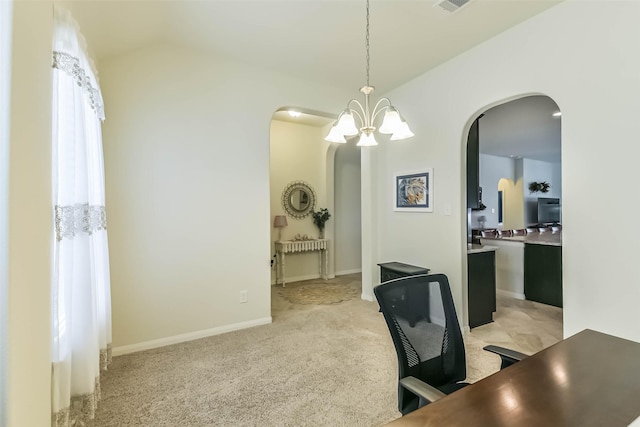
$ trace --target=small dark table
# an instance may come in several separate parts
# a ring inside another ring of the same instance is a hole
[[[379,263],[380,269],[380,282],[386,282],[386,281],[403,277],[425,274],[429,274],[430,269],[397,262],[389,262],[387,263]],[[403,301],[401,305],[405,305],[407,316],[411,316],[411,313],[417,312],[411,306],[414,304],[420,304],[419,299],[410,297],[408,301]],[[413,326],[418,319],[412,318],[409,323]]]
[[[380,268],[380,281],[383,282],[394,279],[402,277],[424,274],[429,274],[430,269],[426,268],[402,263],[398,262],[390,262],[386,263],[381,263],[377,264]]]

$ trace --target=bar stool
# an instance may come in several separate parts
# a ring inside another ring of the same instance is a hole
[[[481,232],[481,236],[484,237],[494,238],[497,237],[497,230],[493,229],[489,229],[487,230],[482,230]]]

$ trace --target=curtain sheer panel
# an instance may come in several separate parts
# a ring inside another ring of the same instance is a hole
[[[9,163],[9,108],[11,31],[12,25],[12,1],[0,1],[0,426],[5,426],[7,422],[7,342],[8,308],[8,187],[9,175],[8,171]]]
[[[93,417],[100,394],[100,372],[106,369],[111,359],[111,308],[108,247],[107,240],[101,123],[104,118],[102,99],[97,80],[76,23],[67,11],[55,8],[54,16],[53,77],[53,147],[52,151],[54,232],[52,279],[52,426],[82,426]]]

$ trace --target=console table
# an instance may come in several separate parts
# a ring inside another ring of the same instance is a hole
[[[276,285],[280,282],[279,277],[281,280],[282,286],[285,287],[285,255],[293,253],[318,252],[319,268],[320,276],[326,280],[328,273],[328,239],[317,239],[313,240],[293,241],[275,241],[276,255]]]

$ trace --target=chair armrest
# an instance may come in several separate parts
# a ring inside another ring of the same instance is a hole
[[[420,399],[421,403],[419,406],[422,406],[422,401],[433,402],[447,395],[432,386],[412,376],[407,377],[403,378],[399,381],[402,386],[409,391],[417,395]]]
[[[493,345],[490,345],[483,348],[485,350],[496,354],[500,356],[502,361],[501,365],[501,369],[503,369],[530,356],[523,353],[502,347],[497,346]]]

